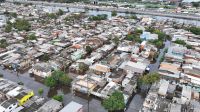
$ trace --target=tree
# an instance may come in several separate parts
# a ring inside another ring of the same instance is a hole
[[[17,13],[10,13],[10,17],[11,16],[15,18],[17,18]]]
[[[51,87],[55,87],[57,85],[57,81],[51,76],[44,79],[46,80],[44,81],[46,86]]]
[[[111,15],[113,16],[117,16],[117,12],[116,11],[112,11]]]
[[[89,68],[89,66],[84,63],[79,63],[79,71],[82,73],[86,72]]]
[[[158,42],[157,40],[155,44],[157,48],[161,48],[163,46],[163,42],[160,40],[158,40]]]
[[[139,29],[136,29],[134,32],[134,33],[139,35],[143,33],[143,31]]]
[[[103,107],[109,111],[113,111],[112,112],[123,110],[125,107],[124,97],[122,92],[116,91],[114,92],[113,92],[111,96],[108,98],[104,100],[103,101],[102,106],[103,104]]]
[[[31,25],[27,20],[23,19],[17,19],[15,23],[14,24],[14,28],[15,28],[20,31],[24,31],[22,30],[29,31],[31,26]]]
[[[44,91],[43,88],[39,88],[38,90],[38,94],[41,96],[42,95]]]
[[[139,78],[139,79],[140,84],[149,85],[147,84],[152,84],[160,80],[160,75],[159,74],[155,72],[156,73],[150,73]]]
[[[174,41],[174,43],[179,44],[185,46],[186,44],[184,40],[176,39],[178,40]]]
[[[37,38],[33,32],[32,34],[28,35],[27,38],[29,40],[36,40]]]
[[[11,24],[7,24],[5,27],[5,32],[8,33],[12,31],[12,25]]]
[[[56,95],[52,97],[54,98],[53,99],[58,101],[61,102],[63,101],[63,95]]]
[[[87,53],[90,54],[91,54],[93,50],[92,47],[87,45],[86,48],[85,48]]]
[[[44,79],[46,80],[44,81],[46,86],[51,87],[53,87],[61,85],[69,85],[71,83],[72,79],[62,71],[61,70],[57,70],[55,71],[51,74],[52,75]]]
[[[200,27],[191,27],[187,29],[189,31],[197,35],[200,35]]]
[[[91,21],[95,21],[106,20],[107,18],[107,14],[102,14],[100,15],[94,16],[90,16],[89,19]]]
[[[192,6],[198,8],[196,7],[200,7],[200,2],[192,2]]]
[[[0,42],[0,48],[6,48],[8,45],[7,41],[5,39],[1,39]]]
[[[40,59],[45,62],[47,62],[50,58],[50,56],[49,55],[45,53],[46,54],[42,55],[42,57]]]
[[[56,19],[57,17],[55,13],[49,13],[47,14],[48,18],[52,19]]]
[[[130,19],[138,19],[136,15],[133,15],[128,18]]]
[[[194,48],[190,45],[186,45],[187,49],[191,49]]]
[[[59,9],[57,13],[57,15],[61,16],[62,15],[64,14],[63,10]]]
[[[118,45],[120,40],[119,39],[118,37],[114,37],[112,40],[113,43],[117,45]]]

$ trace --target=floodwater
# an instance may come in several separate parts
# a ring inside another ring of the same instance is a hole
[[[113,17],[111,16],[111,12],[109,11],[103,11],[93,10],[89,10],[78,8],[70,8],[62,7],[46,6],[39,5],[36,7],[41,8],[42,8],[51,12],[57,12],[57,10],[61,9],[65,11],[66,12],[85,12],[89,15],[107,14],[108,15],[108,19],[109,18]],[[174,21],[178,23],[190,24],[191,25],[200,26],[200,21],[196,20],[192,20],[184,19],[169,17],[158,16],[146,15],[142,15],[136,14],[137,16],[139,17],[144,16],[148,16],[153,18],[159,21],[168,20]],[[118,16],[126,16],[135,15],[135,14],[127,13],[117,13]]]

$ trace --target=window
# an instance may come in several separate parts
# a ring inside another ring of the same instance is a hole
[[[12,107],[9,107],[10,110]]]

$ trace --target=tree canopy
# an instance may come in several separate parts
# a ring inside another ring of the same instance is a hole
[[[100,15],[94,16],[90,16],[89,19],[91,21],[95,21],[106,20],[107,18],[107,14],[102,14]]]
[[[112,11],[111,15],[113,16],[117,16],[117,11]]]
[[[197,35],[200,35],[200,27],[191,27],[186,30],[188,30],[193,33]]]
[[[112,40],[113,43],[117,45],[118,45],[120,41],[118,37],[114,37]]]
[[[7,24],[5,27],[5,32],[8,33],[12,31],[12,25],[11,24]]]
[[[6,48],[8,45],[7,41],[5,39],[1,39],[0,42],[0,48]]]
[[[15,28],[20,31],[25,30],[25,31],[29,31],[31,27],[31,25],[27,20],[23,19],[17,19],[15,23],[13,24],[14,28]]]
[[[91,54],[93,50],[93,48],[92,47],[87,45],[85,48],[86,52],[89,54]]]
[[[114,91],[116,92],[113,92],[111,96],[108,98],[104,100],[103,101],[102,103],[103,107],[109,111],[114,111],[112,112],[117,111],[119,111],[124,109],[125,107],[124,97],[122,92],[118,91]]]
[[[38,90],[38,94],[41,95],[42,95],[44,91],[43,88],[39,88]]]
[[[63,95],[56,95],[52,97],[54,98],[53,99],[58,101],[61,102],[63,101]]]
[[[69,85],[71,83],[72,79],[62,71],[60,70],[56,70],[58,71],[55,71],[51,74],[52,75],[44,79],[46,80],[44,81],[46,86],[50,87],[54,87],[60,85]]]
[[[160,80],[160,75],[159,74],[155,72],[156,73],[150,73],[139,78],[139,82],[142,84],[146,85],[155,83],[155,82]]]
[[[36,40],[37,38],[33,32],[32,34],[28,35],[27,38],[29,40]]]

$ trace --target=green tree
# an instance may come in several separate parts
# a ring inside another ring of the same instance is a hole
[[[134,32],[134,33],[139,35],[143,33],[143,31],[139,29],[136,29]]]
[[[58,101],[61,102],[63,101],[63,95],[56,95],[52,97],[54,98],[53,99]]]
[[[57,15],[61,16],[62,15],[64,14],[63,10],[59,9],[57,13]]]
[[[192,6],[195,7],[200,7],[200,2],[192,2]]]
[[[113,43],[117,45],[118,45],[120,41],[118,37],[114,37],[112,40]]]
[[[85,49],[88,54],[91,54],[93,50],[93,48],[92,47],[87,45]]]
[[[6,48],[8,45],[7,41],[5,39],[1,39],[0,42],[0,48]]]
[[[53,19],[57,19],[57,17],[55,13],[49,13],[47,14],[48,18]]]
[[[40,59],[45,62],[49,61],[50,57],[49,55],[45,53],[46,54],[42,55],[42,57]]]
[[[187,49],[191,49],[194,48],[190,45],[186,45]]]
[[[36,40],[37,38],[33,32],[32,34],[28,35],[27,38],[29,40]]]
[[[161,48],[163,46],[163,42],[160,40],[159,40],[155,42],[156,47]]]
[[[51,76],[44,79],[46,80],[44,81],[46,86],[51,87],[55,87],[57,85],[57,81]]]
[[[44,81],[46,86],[50,87],[54,87],[60,85],[69,85],[71,83],[72,79],[62,71],[61,70],[57,70],[55,71],[51,74],[52,75],[44,79],[46,80]]]
[[[42,95],[44,91],[43,88],[39,88],[38,90],[38,94],[41,96]]]
[[[176,39],[178,40],[174,41],[174,43],[179,44],[185,46],[186,44],[184,40]]]
[[[15,23],[14,24],[14,28],[15,28],[20,31],[25,30],[25,31],[29,31],[31,27],[31,25],[27,20],[23,19],[17,19]]]
[[[139,79],[140,84],[149,85],[147,84],[152,84],[160,80],[160,75],[158,73],[154,72],[155,73],[150,73],[139,78]]]
[[[7,24],[5,27],[5,32],[8,33],[12,31],[12,25],[11,24]]]
[[[141,34],[128,34],[126,38],[127,40],[141,43],[142,40],[141,40],[139,36]]]
[[[127,36],[127,40],[132,41],[133,41],[134,37],[133,34],[128,34]]]
[[[91,21],[95,21],[106,20],[107,18],[107,14],[102,14],[100,15],[94,16],[90,16],[89,19]]]
[[[136,15],[133,15],[128,18],[130,19],[138,19]]]
[[[79,69],[81,73],[85,73],[89,68],[89,66],[84,63],[79,63]]]
[[[103,107],[109,111],[113,111],[112,112],[123,110],[125,107],[124,97],[122,92],[116,91],[114,92],[113,92],[111,96],[108,98],[104,100],[103,101],[102,103]]]
[[[11,16],[15,18],[17,18],[17,13],[13,12],[15,13],[10,13],[10,17]]]
[[[191,27],[187,29],[189,31],[197,35],[200,35],[200,27]]]
[[[112,11],[111,15],[113,16],[117,16],[117,11]]]

